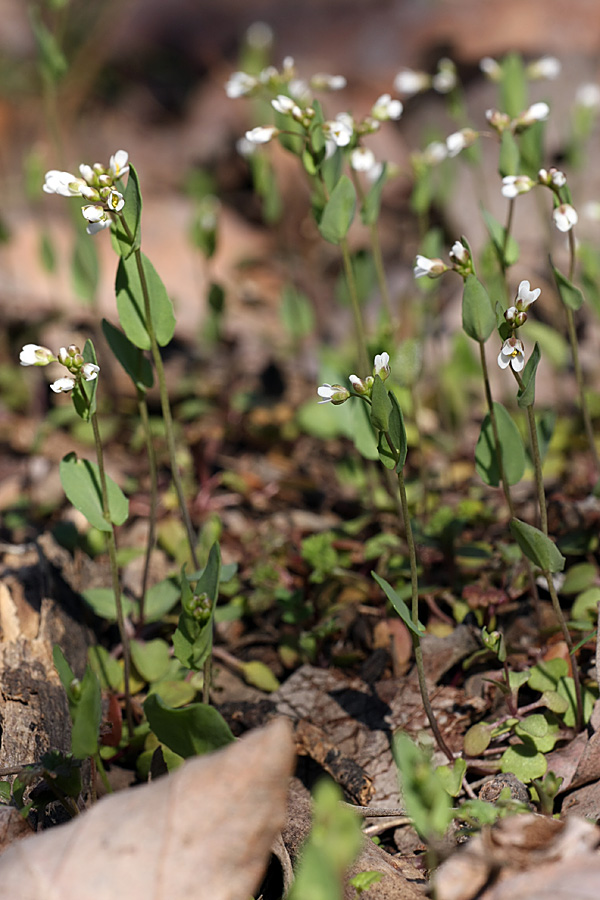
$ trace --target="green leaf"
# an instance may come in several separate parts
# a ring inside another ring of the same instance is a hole
[[[401,599],[393,587],[384,579],[375,572],[371,571],[372,576],[382,589],[398,614],[404,623],[411,632],[418,637],[423,636],[425,629],[421,623],[414,624],[408,607],[405,602]]]
[[[462,784],[467,768],[466,760],[462,759],[456,759],[453,766],[446,765],[438,766],[435,771],[440,780],[442,785],[448,794],[453,797],[457,797],[462,789]]]
[[[511,52],[504,57],[501,64],[502,74],[500,85],[500,108],[513,118],[519,115],[527,106],[527,79],[522,58],[518,52]]]
[[[384,162],[381,173],[378,178],[371,187],[365,197],[362,204],[360,213],[362,221],[365,225],[372,225],[376,223],[379,217],[382,191],[387,178],[387,163]]]
[[[97,616],[111,622],[117,622],[117,616],[115,598],[112,588],[99,587],[86,589],[81,592],[83,598]],[[122,594],[121,599],[123,610],[123,614],[128,617],[132,615],[136,607],[134,603],[126,595]]]
[[[373,383],[371,399],[372,403],[370,413],[371,423],[376,431],[388,432],[389,427],[389,419],[392,408],[392,404],[387,391],[380,377],[376,375]]]
[[[392,410],[389,419],[389,427],[388,432],[394,446],[398,452],[398,459],[396,471],[401,471],[404,466],[406,460],[408,447],[406,430],[402,411],[397,398],[393,390],[390,390],[388,394],[389,399],[392,405]]]
[[[564,305],[574,311],[579,310],[583,303],[584,299],[582,292],[561,272],[552,264],[552,269],[557,288],[562,301]]]
[[[483,722],[479,722],[469,728],[465,734],[463,746],[465,755],[472,757],[478,757],[487,749],[490,743],[492,730],[488,723]]]
[[[182,573],[181,592],[182,609],[177,628],[173,636],[173,647],[175,655],[188,668],[197,670],[201,669],[212,650],[214,613],[218,596],[221,564],[219,545],[215,543],[211,548],[207,564],[193,592],[184,573]],[[210,611],[208,616],[199,617],[194,608],[194,598],[205,594],[210,604]]]
[[[600,586],[594,585],[578,595],[571,609],[571,619],[578,621],[584,621],[589,620],[590,624],[596,622],[598,617],[598,604],[600,601]]]
[[[441,778],[433,769],[427,755],[413,743],[405,733],[401,732],[394,735],[393,746],[393,755],[399,770],[404,804],[416,830],[425,841],[435,836],[441,837],[445,832],[453,816],[451,799],[444,787]]]
[[[215,708],[206,704],[196,703],[181,709],[173,709],[165,706],[158,694],[150,694],[143,705],[151,729],[158,739],[176,753],[186,758],[211,752],[232,743],[235,739],[227,723]]]
[[[147,683],[157,681],[166,674],[170,666],[170,652],[169,645],[163,640],[159,638],[144,643],[134,638],[130,643],[131,657],[137,671]]]
[[[524,474],[526,461],[525,450],[521,436],[511,416],[501,403],[493,403],[504,470],[509,486],[518,483]],[[500,476],[494,435],[491,420],[488,412],[482,423],[480,435],[476,446],[475,455],[476,470],[480,477],[486,484],[496,487],[500,484]]]
[[[522,732],[533,738],[545,737],[549,731],[549,725],[547,720],[543,714],[534,714],[526,717],[519,722],[515,729],[515,733]]]
[[[190,682],[171,679],[163,679],[150,685],[148,695],[157,694],[160,696],[164,704],[171,708],[179,708],[188,705],[194,698],[196,694],[196,688]]]
[[[71,394],[75,409],[80,418],[85,421],[89,421],[92,414],[96,412],[96,395],[98,384],[98,377],[90,381],[81,380],[76,383]],[[93,343],[88,339],[85,344],[82,355],[85,363],[92,363],[97,365],[97,359]]]
[[[264,692],[270,693],[279,689],[280,685],[279,681],[267,665],[258,660],[252,660],[242,664],[241,672],[246,682]]]
[[[464,332],[474,340],[483,343],[487,340],[496,326],[496,318],[489,297],[485,288],[475,275],[471,274],[465,279],[462,304],[462,320]]]
[[[520,157],[519,148],[511,131],[508,129],[502,132],[499,159],[499,172],[501,177],[517,175],[519,171]]]
[[[131,342],[140,349],[147,350],[151,347],[150,337],[147,330],[144,297],[136,256],[132,256],[127,259],[121,258],[118,266],[115,286],[119,319],[125,333]],[[157,342],[161,346],[168,344],[173,336],[175,325],[175,318],[172,304],[165,287],[149,259],[141,253],[142,265],[149,298],[150,312]]]
[[[500,262],[504,257],[505,228],[489,213],[485,210],[482,210],[482,214],[487,229]],[[507,268],[513,265],[518,261],[519,255],[519,247],[512,235],[509,235],[508,245],[506,249],[506,257],[505,261]]]
[[[547,690],[543,692],[541,699],[548,709],[555,714],[562,715],[569,709],[569,702],[556,691],[552,690]]]
[[[568,665],[565,659],[556,658],[551,660],[540,662],[531,668],[528,683],[529,687],[533,690],[541,692],[556,690],[559,683],[568,673]]]
[[[102,689],[107,690],[118,691],[124,680],[123,669],[123,663],[113,658],[105,647],[98,644],[88,648],[88,662],[98,678]]]
[[[500,768],[502,772],[511,773],[525,783],[543,776],[547,770],[547,763],[544,754],[538,751],[533,742],[511,745],[503,754],[500,761]]]
[[[85,759],[95,754],[98,749],[99,730],[102,718],[102,712],[101,691],[99,681],[89,665],[87,665],[80,687],[80,696],[72,714],[73,721],[71,739],[71,747],[73,756],[79,759]]]
[[[315,316],[312,303],[306,295],[289,284],[284,286],[281,298],[280,317],[287,332],[295,341],[306,337],[314,331],[315,325]]]
[[[580,563],[570,567],[566,573],[564,582],[560,590],[561,594],[566,595],[577,594],[592,586],[595,582],[598,574],[598,568],[593,563]]]
[[[80,298],[88,303],[92,302],[96,295],[99,279],[99,269],[97,243],[82,229],[78,229],[71,265],[71,274],[74,291]]]
[[[517,395],[519,408],[525,408],[534,404],[535,400],[535,381],[537,368],[539,364],[541,356],[538,342],[536,341],[534,348],[524,368],[522,376],[523,388],[519,388]]]
[[[62,460],[59,467],[61,483],[68,499],[86,518],[91,525],[101,531],[108,532],[112,530],[111,522],[115,525],[122,525],[128,517],[128,500],[115,482],[106,474],[110,523],[103,517],[102,498],[98,465],[87,460],[78,460],[75,453],[69,453]]]
[[[318,227],[323,238],[332,244],[339,244],[346,236],[354,218],[356,203],[356,194],[354,186],[349,176],[343,175],[339,180],[332,192],[330,197],[324,208]]]
[[[117,360],[136,386],[142,390],[153,387],[153,374],[151,364],[140,349],[132,343],[129,339],[121,330],[114,326],[107,319],[102,319],[102,329],[107,342]]]
[[[63,687],[67,695],[70,705],[74,699],[72,689],[72,683],[75,678],[74,672],[66,659],[62,650],[58,644],[53,645],[53,661]]]
[[[147,592],[144,607],[144,618],[146,623],[153,623],[161,620],[163,616],[170,612],[179,601],[181,592],[179,584],[175,578],[170,577],[165,579],[151,587]]]
[[[514,517],[510,523],[511,533],[518,543],[525,556],[545,573],[551,573],[564,570],[565,558],[560,552],[552,540],[540,530]]]
[[[141,245],[141,221],[142,199],[138,176],[134,167],[130,162],[130,167],[127,184],[123,194],[125,203],[122,210],[122,214],[130,234],[124,228],[119,217],[114,227],[114,235],[118,246],[118,250],[122,259],[128,259]]]

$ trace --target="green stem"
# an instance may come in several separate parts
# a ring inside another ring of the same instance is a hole
[[[508,481],[506,476],[503,459],[496,416],[493,404],[484,343],[483,341],[479,341],[480,357],[487,406],[493,433],[498,467],[501,482],[504,494],[510,513],[511,518],[515,518],[515,511]]]
[[[378,284],[384,305],[390,325],[393,330],[394,324],[394,319],[392,311],[392,305],[388,287],[378,229],[376,223],[370,223],[368,226],[372,255]],[[352,169],[352,177],[360,205],[364,204],[364,192],[358,174]]]
[[[101,757],[99,752],[94,755],[94,761],[99,775],[102,781],[104,787],[107,793],[114,793],[113,789],[108,779],[106,771]]]
[[[509,205],[506,224],[504,232],[504,238],[503,243],[501,264],[502,274],[506,282],[506,273],[508,268],[507,257],[508,248],[513,219],[515,202],[513,197],[509,201]],[[506,284],[507,296],[508,294],[508,287]]]
[[[546,579],[554,611],[557,618],[560,624],[565,641],[568,647],[571,660],[576,702],[576,729],[579,733],[583,725],[583,702],[577,662],[575,658],[572,640],[562,609],[560,605],[554,584],[552,574],[548,571],[544,571],[543,574]]]
[[[533,461],[540,514],[540,520],[541,528],[544,534],[548,535],[548,530],[547,511],[543,478],[541,456],[540,452],[536,425],[533,404],[529,404],[526,408],[529,434]],[[524,386],[521,376],[512,369],[515,379],[522,390]]]
[[[117,617],[117,622],[123,649],[125,706],[130,740],[133,732],[133,720],[131,704],[130,683],[130,649],[121,599],[121,593],[115,534],[110,515],[110,510],[102,444],[96,411],[90,415],[94,438],[100,481],[103,516],[110,528],[107,532],[106,531],[113,590]]]
[[[196,550],[195,538],[178,467],[173,423],[164,368],[152,318],[149,293],[140,249],[138,247],[134,252],[144,301],[144,308],[145,326],[149,336],[153,361],[159,388],[159,392],[173,479],[175,486],[182,518],[187,535],[191,558],[195,569],[199,568]],[[124,217],[120,215],[120,221],[129,239],[133,242],[133,237]]]
[[[580,406],[585,430],[597,473],[600,472],[600,459],[595,441],[595,437],[590,414],[585,394],[583,373],[581,367],[573,310],[565,304],[568,331],[579,397]],[[568,279],[572,282],[575,268],[575,242],[572,228],[569,232],[569,240],[570,258]]]
[[[151,558],[155,543],[158,500],[157,473],[157,462],[150,427],[148,408],[144,391],[138,388],[137,394],[139,414],[143,429],[145,438],[146,451],[148,458],[150,481],[150,503],[149,526],[139,602],[139,627],[144,627],[145,602],[148,584]]]
[[[340,240],[340,247],[342,254],[345,273],[353,314],[356,334],[358,354],[360,366],[365,372],[369,372],[370,367],[366,339],[356,284],[348,242],[346,238]]]
[[[398,472],[398,482],[403,519],[409,554],[411,581],[411,618],[414,625],[418,626],[419,593],[416,551],[410,518],[404,478],[401,467]],[[454,763],[454,755],[447,745],[440,731],[429,697],[420,639],[419,635],[411,631],[411,635],[415,657],[420,692],[426,715],[438,746],[452,764]],[[388,433],[386,433],[386,440],[393,453],[397,456],[397,451]]]

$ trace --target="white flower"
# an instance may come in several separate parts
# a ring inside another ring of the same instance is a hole
[[[95,177],[95,173],[93,168],[86,164],[80,164],[79,169],[81,175],[84,180],[90,184],[94,181]]]
[[[575,98],[575,101],[577,105],[590,110],[596,110],[600,109],[600,85],[593,83],[584,83],[577,90]]]
[[[394,87],[399,92],[409,96],[413,95],[428,89],[431,85],[431,77],[424,73],[415,71],[408,68],[403,68],[396,76],[394,80]]]
[[[389,354],[386,352],[382,352],[381,354],[377,354],[374,358],[373,376],[378,376],[384,381],[390,376]]]
[[[63,376],[54,382],[50,384],[50,388],[55,392],[58,393],[71,390],[75,387],[75,378],[67,376]]]
[[[109,170],[112,175],[114,180],[118,180],[128,173],[130,169],[128,162],[128,152],[124,150],[119,150],[110,157],[109,166]]]
[[[331,385],[329,384],[324,384],[317,388],[318,395],[322,398],[318,403],[324,403],[331,402],[335,405],[339,405],[349,398],[350,396],[348,389],[338,384]]]
[[[536,102],[518,116],[516,122],[517,130],[527,127],[539,121],[543,121],[547,119],[550,111],[550,108],[548,104],[544,102]]]
[[[383,94],[377,99],[372,108],[371,114],[375,119],[380,121],[397,120],[401,117],[403,110],[403,105],[400,100],[392,99],[390,94]]]
[[[324,123],[324,130],[330,137],[337,147],[345,147],[351,142],[353,134],[353,125],[349,124],[346,118],[342,119],[340,114],[335,120],[331,120]]]
[[[373,183],[377,181],[381,175],[383,171],[383,162],[375,162],[371,168],[366,172],[367,179]]]
[[[563,187],[566,183],[566,177],[563,172],[552,166],[549,170],[542,168],[538,171],[538,181],[542,184],[559,188]]]
[[[125,204],[124,198],[122,194],[117,191],[112,190],[107,198],[106,202],[110,210],[114,212],[120,212]]]
[[[431,166],[439,164],[448,157],[448,149],[445,143],[440,141],[433,141],[425,148],[422,154],[422,159],[426,164]]]
[[[453,62],[450,59],[444,58],[438,62],[438,72],[433,76],[432,83],[433,89],[442,94],[449,93],[456,85],[457,81],[456,68]]]
[[[231,99],[236,99],[248,95],[256,86],[258,82],[256,78],[242,71],[233,72],[225,86],[226,96]]]
[[[545,56],[527,65],[526,74],[533,80],[539,80],[544,79],[553,80],[557,78],[561,70],[561,63],[557,58],[550,56]]]
[[[340,75],[335,75],[333,76],[326,73],[316,73],[310,80],[310,84],[313,89],[322,91],[327,90],[335,91],[344,89],[347,85],[347,81],[345,77]]]
[[[470,257],[468,249],[463,245],[461,241],[457,240],[452,247],[449,254],[450,258],[460,264],[466,263]]]
[[[260,50],[265,50],[270,48],[273,42],[274,38],[273,30],[269,24],[262,21],[256,21],[247,28],[245,37],[247,42],[253,49]]]
[[[254,128],[246,132],[245,137],[250,143],[257,144],[265,144],[271,141],[274,136],[278,133],[278,129],[274,126],[257,126]]]
[[[45,173],[45,181],[43,188],[44,192],[49,193],[55,193],[66,197],[81,196],[88,197],[91,195],[97,198],[97,192],[87,184],[83,178],[79,178],[71,173],[58,170],[51,170]]]
[[[81,372],[86,382],[92,381],[96,379],[100,370],[99,366],[95,364],[91,363],[85,363],[81,368]]]
[[[91,235],[111,226],[112,221],[108,213],[103,207],[91,205],[82,207],[82,213],[84,217],[90,224],[86,227],[86,232]]]
[[[574,207],[569,204],[565,203],[558,206],[553,210],[552,217],[557,228],[562,232],[567,232],[571,230],[573,226],[577,224],[578,220],[578,215]]]
[[[457,132],[450,134],[446,140],[446,145],[448,156],[452,158],[459,154],[462,150],[470,146],[479,136],[477,132],[469,128],[464,128]]]
[[[20,364],[24,366],[44,366],[57,359],[54,355],[48,348],[35,344],[25,344],[20,353]]]
[[[512,199],[516,198],[520,194],[528,193],[536,183],[527,175],[512,176],[505,176],[502,180],[502,195],[507,198]]]
[[[502,69],[499,63],[491,57],[485,57],[480,60],[479,67],[482,72],[491,80],[496,82],[500,80],[502,76]]]
[[[374,154],[370,149],[363,147],[357,147],[350,153],[350,164],[353,170],[360,172],[367,172],[371,170],[376,163]]]
[[[417,255],[416,260],[416,264],[413,270],[414,277],[418,278],[426,276],[433,278],[437,277],[447,270],[446,264],[440,258],[428,258],[422,255]]]
[[[500,368],[505,369],[510,365],[515,372],[520,372],[523,368],[525,364],[524,351],[524,347],[522,341],[513,337],[506,340],[503,345],[497,360]]]
[[[349,379],[356,393],[360,394],[364,394],[369,393],[370,389],[368,385],[360,378],[354,374],[349,375]]]
[[[308,103],[313,98],[308,84],[306,80],[298,78],[294,78],[288,82],[288,91],[293,98],[299,101]]]
[[[244,136],[236,141],[236,149],[240,156],[247,158],[255,154],[257,149],[257,145],[250,142]]]
[[[277,112],[285,115],[290,114],[296,105],[293,99],[285,95],[279,95],[270,101],[272,106]]]
[[[542,289],[538,288],[532,290],[528,280],[522,280],[519,285],[516,300],[516,306],[519,311],[526,311],[540,295]]]

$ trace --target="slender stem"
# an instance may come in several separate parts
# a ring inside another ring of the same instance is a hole
[[[94,761],[99,775],[102,781],[104,787],[107,793],[114,793],[113,789],[108,779],[106,771],[101,757],[99,752],[94,755]]]
[[[484,388],[496,451],[496,456],[500,478],[505,498],[510,512],[511,518],[515,518],[515,511],[508,481],[506,476],[495,411],[493,404],[486,357],[484,342],[480,340],[479,344],[481,365],[484,384]]]
[[[398,482],[405,532],[408,546],[411,578],[411,618],[414,625],[418,627],[418,617],[419,597],[417,563],[416,552],[411,524],[403,472],[401,467],[398,472]],[[450,762],[454,764],[454,755],[447,745],[440,731],[429,697],[425,673],[422,650],[419,635],[411,631],[411,635],[415,657],[420,692],[427,718],[439,748],[446,756]],[[397,453],[389,435],[386,432],[386,439],[393,452]]]
[[[149,336],[151,347],[151,351],[158,382],[160,399],[171,465],[173,481],[175,486],[182,518],[187,534],[191,558],[195,569],[199,568],[196,550],[196,542],[182,484],[177,461],[173,423],[164,369],[159,346],[156,337],[151,311],[149,292],[144,269],[141,252],[138,247],[134,252],[144,301],[144,308],[145,326]],[[120,222],[129,239],[133,240],[133,236],[123,215],[119,215]]]
[[[124,675],[124,686],[126,713],[130,739],[133,732],[133,720],[131,704],[130,683],[130,647],[125,622],[121,597],[121,593],[115,534],[110,515],[110,510],[102,444],[96,411],[90,417],[93,430],[100,482],[102,501],[103,516],[110,528],[107,532],[107,540],[114,597],[117,617],[117,622],[123,649]]]
[[[145,602],[149,577],[149,572],[152,552],[155,544],[158,497],[156,456],[150,428],[148,409],[144,391],[138,389],[138,409],[144,433],[146,450],[148,458],[150,481],[150,503],[149,526],[139,602],[139,627],[143,627],[144,622]]]
[[[501,267],[504,278],[506,278],[506,273],[508,268],[507,257],[508,248],[512,226],[514,211],[514,204],[515,206],[514,198],[509,199],[509,204],[506,224],[504,232],[504,237],[502,251]],[[508,285],[506,289],[508,294]]]
[[[576,704],[576,728],[579,733],[583,724],[583,704],[581,688],[577,663],[574,653],[573,644],[569,630],[561,607],[558,598],[551,573],[548,571],[544,571],[544,575],[546,579],[554,611],[559,622],[571,657]]]
[[[541,530],[547,535],[548,531],[547,511],[543,479],[541,455],[539,445],[533,405],[529,404],[526,409],[532,456],[533,460],[540,515]],[[514,376],[520,388],[523,389],[524,385],[520,375],[511,368]]]
[[[390,325],[393,329],[394,323],[391,300],[386,277],[380,239],[376,223],[370,223],[368,226],[373,260],[374,262],[377,280]],[[352,169],[352,176],[358,198],[361,205],[364,203],[364,192],[358,174]]]
[[[357,343],[358,355],[361,367],[365,372],[369,372],[369,359],[364,328],[355,279],[348,242],[346,238],[340,240],[340,247],[342,254],[345,273],[353,312]]]

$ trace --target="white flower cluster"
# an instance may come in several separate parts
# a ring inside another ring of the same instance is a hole
[[[266,67],[257,75],[252,75],[243,71],[235,71],[224,86],[228,98],[233,99],[258,95],[266,89],[279,93],[285,90],[288,95],[299,103],[306,104],[312,102],[312,91],[336,91],[344,89],[347,83],[345,76],[322,73],[317,73],[308,80],[302,79],[297,76],[294,59],[288,56],[283,61],[281,71],[271,65]]]
[[[564,173],[555,167],[547,169],[543,168],[538,171],[537,182],[526,175],[517,175],[505,176],[502,180],[502,195],[512,200],[521,194],[527,193],[537,185],[542,185],[551,189],[555,197],[555,205],[552,215],[555,226],[563,233],[570,231],[578,221],[578,214],[574,207],[568,202],[562,202],[560,191],[566,184],[567,179]]]
[[[108,168],[97,162],[93,167],[82,163],[79,168],[80,176],[76,176],[68,172],[57,170],[51,170],[46,173],[43,189],[46,193],[57,194],[67,197],[80,196],[93,202],[82,207],[82,213],[88,224],[86,231],[92,235],[110,226],[113,220],[112,215],[121,211],[125,203],[122,193],[115,189],[115,184],[129,172],[128,153],[124,150],[118,150],[110,159]]]
[[[525,70],[526,76],[531,80],[555,80],[559,75],[561,71],[561,63],[557,58],[550,56],[545,56],[528,64]],[[502,66],[494,59],[490,57],[485,57],[480,60],[479,65],[480,69],[491,81],[498,82],[502,80]]]
[[[372,391],[375,377],[379,376],[383,382],[391,375],[389,354],[385,351],[374,357],[373,373],[364,379],[352,374],[348,377],[356,395],[370,398]],[[330,402],[334,405],[340,405],[353,396],[347,388],[338,384],[330,384],[326,383],[318,387],[317,392],[320,398],[319,403],[326,403]]]
[[[20,352],[20,365],[25,366],[45,366],[53,362],[60,362],[68,370],[70,374],[59,378],[50,385],[51,389],[57,393],[68,391],[73,389],[78,381],[82,379],[88,382],[96,379],[100,370],[98,365],[91,363],[85,363],[78,346],[71,345],[67,348],[61,347],[57,357],[48,348],[35,344],[26,344]]]
[[[448,266],[441,258],[429,258],[422,255],[417,255],[413,273],[415,278],[428,277],[432,279],[441,276],[443,273],[452,269],[465,278],[473,272],[473,263],[469,249],[459,240],[454,242],[449,254],[452,265]]]
[[[404,67],[399,71],[394,80],[394,87],[400,93],[408,97],[423,92],[432,88],[439,93],[446,94],[453,90],[457,83],[457,76],[455,64],[449,58],[443,58],[438,61],[437,71],[434,75]]]
[[[520,282],[514,304],[505,311],[504,315],[507,323],[511,326],[512,334],[504,342],[497,359],[498,364],[501,369],[512,368],[514,372],[519,373],[525,367],[525,354],[523,342],[516,335],[516,329],[525,323],[527,319],[527,311],[540,295],[541,288],[531,289],[529,280],[524,280]]]

